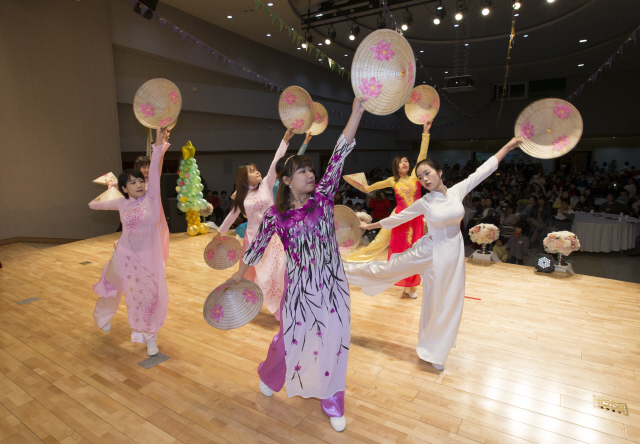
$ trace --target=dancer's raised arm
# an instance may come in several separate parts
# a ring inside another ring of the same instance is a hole
[[[416,165],[423,160],[427,158],[428,149],[430,140],[430,131],[433,120],[424,123],[424,131],[422,135],[422,139],[420,151],[416,164]],[[411,174],[412,177],[416,177],[416,168],[415,166]]]
[[[420,199],[399,213],[393,214],[390,216],[375,223],[369,224],[362,223],[359,228],[367,230],[381,228],[390,229],[398,226],[406,222],[424,214],[426,211],[427,203],[424,199]]]

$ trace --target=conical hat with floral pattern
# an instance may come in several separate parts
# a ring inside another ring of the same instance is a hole
[[[240,243],[234,238],[226,236],[217,236],[204,248],[204,261],[212,268],[218,270],[223,270],[231,267],[237,263],[240,259],[241,247]]]
[[[365,174],[363,173],[356,173],[352,174],[343,176],[344,180],[358,190],[364,193],[367,193],[366,187],[368,186]]]
[[[213,327],[224,330],[234,329],[242,326],[254,319],[260,311],[263,303],[263,294],[259,286],[247,279],[243,279],[239,284],[226,282],[219,286],[210,293],[203,306],[203,315],[206,322]]]
[[[313,136],[316,136],[322,133],[327,128],[328,124],[328,114],[324,106],[318,102],[313,102],[314,108],[314,115],[313,122],[308,132]]]
[[[181,110],[182,102],[180,91],[174,83],[166,79],[160,78],[156,78],[145,82],[137,91],[134,97],[133,106],[134,113],[139,122],[146,127],[154,129],[160,127],[168,127],[175,124]]]
[[[348,207],[343,205],[336,205],[334,208],[334,219],[336,236],[339,249],[341,254],[347,254],[355,250],[359,245],[362,235],[362,231],[359,227],[361,222],[355,212]]]
[[[416,70],[415,57],[410,45],[405,38],[396,32],[388,29],[381,29],[373,32],[364,38],[356,51],[352,62],[351,73],[351,83],[356,97],[367,99],[362,106],[371,113],[378,115],[387,115],[396,111],[406,103],[414,86]]]
[[[409,98],[405,105],[405,112],[409,120],[413,123],[421,125],[428,121],[432,121],[438,113],[440,106],[440,99],[436,90],[432,87],[428,85],[419,85],[413,89]]]
[[[565,155],[575,147],[581,138],[583,127],[583,122],[580,114],[573,104],[563,100],[550,98],[539,100],[526,107],[517,118],[515,125],[515,136],[522,138],[523,142],[519,147],[526,153],[537,158],[551,159]]]
[[[315,111],[314,104],[310,96],[303,88],[296,86],[289,86],[281,93],[278,104],[278,110],[282,123],[286,128],[291,130],[296,134],[303,134],[310,130],[313,123]]]
[[[117,188],[113,187],[107,190],[94,199],[94,201],[98,202],[102,202],[107,201],[114,200],[125,197],[123,195]]]
[[[108,185],[110,181],[111,182],[117,182],[117,179],[115,175],[111,172],[108,173],[93,180],[93,183]]]

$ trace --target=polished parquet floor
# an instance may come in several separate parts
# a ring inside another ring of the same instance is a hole
[[[136,364],[147,357],[144,346],[131,343],[124,300],[106,335],[93,324],[92,312],[96,297],[92,289],[118,235],[114,234],[41,250],[18,244],[0,247],[0,376],[0,443],[60,442],[219,443],[331,443],[354,442],[377,443],[607,443],[640,442],[640,285],[579,275],[535,273],[530,267],[469,261],[467,265],[467,297],[457,345],[449,354],[443,373],[418,360],[415,350],[421,300],[402,299],[396,287],[374,298],[363,295],[357,287],[352,287],[352,341],[346,390],[347,431],[335,433],[315,399],[288,398],[284,391],[268,399],[259,392],[256,370],[278,325],[265,308],[252,323],[234,331],[219,331],[208,326],[201,317],[204,297],[234,271],[215,272],[204,264],[201,253],[212,234],[190,238],[185,234],[172,234],[167,276],[170,295],[169,314],[158,340],[159,350],[172,358],[148,370]],[[629,417],[592,407],[594,394],[628,403]],[[15,302],[34,297],[41,299],[21,306]]]

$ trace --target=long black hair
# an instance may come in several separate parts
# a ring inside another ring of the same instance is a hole
[[[128,193],[124,189],[130,177],[137,179],[142,179],[144,182],[145,180],[144,176],[140,170],[136,169],[125,169],[118,177],[118,186],[119,190],[123,193],[124,197],[128,199],[129,197]]]

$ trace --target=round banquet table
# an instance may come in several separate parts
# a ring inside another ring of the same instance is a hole
[[[627,250],[634,248],[636,238],[640,233],[640,220],[630,217],[619,222],[619,215],[600,213],[593,214],[589,213],[577,212],[571,231],[576,234],[581,245],[580,251],[593,252],[606,252]]]

